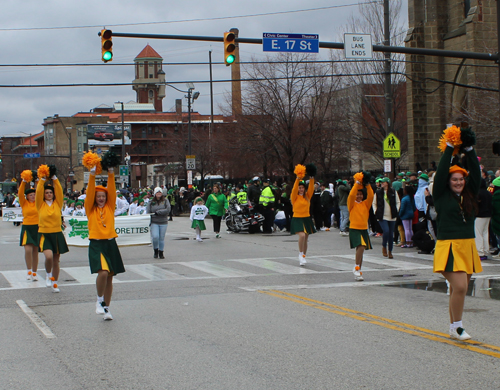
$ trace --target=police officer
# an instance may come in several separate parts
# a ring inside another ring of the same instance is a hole
[[[274,207],[275,199],[274,194],[269,184],[271,179],[264,179],[263,182],[263,188],[259,198],[259,207],[265,219],[263,225],[263,233],[272,233],[273,229],[274,217]]]
[[[255,177],[251,180],[251,184],[247,190],[248,200],[251,202],[252,206],[257,206],[259,203],[259,199],[261,191],[259,187],[259,177]]]
[[[247,193],[241,189],[239,183],[235,188],[236,195],[238,202],[238,204],[243,204],[247,203]]]

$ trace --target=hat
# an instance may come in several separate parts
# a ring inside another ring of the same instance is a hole
[[[103,192],[108,193],[108,191],[106,187],[99,185],[100,186],[96,186],[95,189],[96,194],[98,191],[102,191]]]
[[[461,167],[457,165],[454,165],[449,168],[449,174],[456,173],[462,173],[464,177],[466,177],[468,176],[468,172],[464,169]]]
[[[77,201],[75,205],[78,206],[78,205],[82,206],[83,204],[83,202],[79,201]]]
[[[260,181],[260,178],[258,176],[255,176],[255,178],[254,176],[252,180],[254,181],[258,181],[256,182]]]
[[[406,174],[406,176],[410,176],[412,174],[409,170]]]
[[[400,177],[404,177],[405,175],[405,174],[401,172],[402,173],[398,173],[399,178]]]
[[[264,182],[270,182],[270,179],[268,178],[261,180]]]
[[[197,197],[194,202],[195,204],[200,201],[203,201],[203,198],[201,197]]]
[[[161,192],[159,193],[163,193],[162,189],[160,188],[162,187],[156,187],[154,190],[154,195],[156,195],[156,193]]]
[[[428,182],[429,180],[429,176],[427,174],[423,173],[424,174],[421,174],[419,178],[423,180]]]
[[[498,177],[496,178],[492,181],[493,186],[500,187],[500,177]]]
[[[387,177],[383,177],[385,178],[381,178],[380,181],[381,182],[385,182],[390,183],[390,179]]]

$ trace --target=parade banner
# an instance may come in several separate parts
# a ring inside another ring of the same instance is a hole
[[[3,222],[21,222],[23,221],[22,208],[18,207],[12,207],[8,208],[2,208],[2,218]]]
[[[150,214],[142,214],[144,215],[121,216],[115,217],[115,230],[118,235],[116,239],[118,246],[146,245],[151,243],[150,232]],[[64,232],[67,244],[73,246],[80,246],[84,247],[89,245],[88,233],[88,221],[86,217],[65,217],[66,225]]]

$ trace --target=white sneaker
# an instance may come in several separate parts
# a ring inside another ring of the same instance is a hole
[[[28,271],[26,279],[29,281],[33,280],[32,279],[32,272],[30,271]]]
[[[349,233],[347,232],[342,232],[342,236],[349,236]]]
[[[204,239],[200,238],[195,239],[199,242],[203,242],[203,240]]]
[[[60,289],[58,287],[57,281],[53,280],[51,284],[53,294],[54,293],[59,293],[60,291]]]
[[[452,329],[450,330],[449,334],[451,338],[456,339],[462,341],[471,339],[471,337],[463,328],[459,327],[460,328]]]
[[[50,276],[46,276],[46,287],[50,287],[52,286],[51,281],[52,280],[48,277]]]
[[[103,318],[105,321],[112,320],[113,320],[113,318],[109,310],[109,308],[103,308],[104,312],[104,314]]]
[[[320,231],[326,231],[326,229],[327,228],[324,227],[320,228]]]
[[[300,266],[305,266],[303,265],[307,264],[307,262],[305,258],[305,255],[300,255],[299,253],[299,262]]]
[[[33,271],[32,276],[32,281],[38,281],[38,277],[35,271],[34,273]]]
[[[357,265],[355,265],[353,269],[353,271],[354,277],[356,281],[362,281],[365,279],[362,276],[361,267]]]
[[[96,314],[105,314],[105,312],[104,308],[101,303],[97,301],[96,304]]]
[[[221,237],[219,233],[217,233],[216,236],[216,238],[221,238]]]

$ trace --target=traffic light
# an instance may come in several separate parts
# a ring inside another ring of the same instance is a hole
[[[236,51],[235,41],[236,37],[234,33],[232,32],[225,32],[224,35],[224,59],[226,66],[229,66],[234,63],[236,59],[236,55],[235,51]]]
[[[112,51],[112,31],[110,30],[104,29],[100,31],[101,41],[101,47],[102,53],[101,57],[102,61],[106,63],[107,62],[112,61],[113,54]]]

